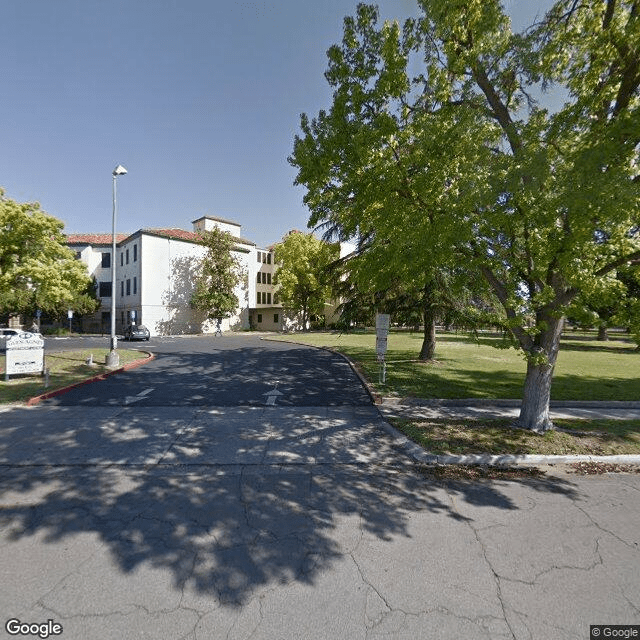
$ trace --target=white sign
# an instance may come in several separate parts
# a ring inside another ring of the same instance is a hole
[[[376,314],[376,348],[377,358],[380,362],[384,361],[385,356],[387,349],[387,336],[389,331],[390,321],[390,314]]]
[[[382,333],[387,334],[389,330],[390,324],[390,314],[385,314],[377,313],[376,316],[376,331],[379,336]]]
[[[44,370],[44,340],[40,335],[26,332],[23,332],[8,339],[6,343],[6,365],[5,372],[6,376],[14,374],[39,373]]]

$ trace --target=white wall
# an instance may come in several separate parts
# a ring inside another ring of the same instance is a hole
[[[140,294],[141,314],[140,323],[148,327],[152,335],[167,335],[199,332],[202,320],[189,306],[190,297],[193,290],[193,275],[199,261],[205,253],[204,247],[188,242],[167,238],[141,234],[141,281]]]
[[[143,234],[141,242],[142,267],[141,276],[142,286],[140,290],[141,316],[139,323],[147,326],[152,335],[168,335],[198,333],[210,333],[216,330],[215,322],[207,322],[204,314],[191,308],[190,301],[200,261],[206,253],[206,248],[194,243]],[[246,293],[243,280],[236,288],[235,292],[239,300],[239,310],[230,318],[224,318],[222,325],[223,330],[249,328],[248,319]],[[234,252],[244,270],[248,270],[248,254],[241,252]]]
[[[218,228],[225,232],[229,233],[235,237],[241,237],[241,225],[231,222],[224,221],[206,217],[203,217],[193,222],[195,232],[196,231],[210,231],[213,227]]]

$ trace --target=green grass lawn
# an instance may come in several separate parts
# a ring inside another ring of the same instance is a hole
[[[511,454],[572,455],[576,454],[599,455],[640,454],[640,420],[555,420],[556,429],[541,435],[525,430],[513,428],[510,420],[473,420],[457,419],[416,421],[393,419],[389,421],[412,440],[433,454]]]
[[[378,393],[421,398],[521,398],[526,366],[522,355],[513,348],[506,348],[500,337],[483,334],[477,340],[461,334],[445,333],[438,336],[435,362],[424,363],[416,360],[423,340],[421,333],[391,332],[388,337],[386,384],[379,384],[379,367],[375,352],[375,333],[324,333],[284,335],[282,339],[335,349],[350,357]],[[391,419],[392,424],[432,454],[532,454],[555,455],[583,454],[592,455],[640,454],[640,420],[558,420],[554,423],[559,429],[540,434],[513,428],[511,420],[471,420],[457,419],[418,421]],[[640,354],[632,342],[621,338],[599,343],[592,334],[568,333],[563,338],[553,381],[552,398],[558,400],[640,400]]]
[[[110,371],[104,364],[106,355],[110,350],[102,347],[90,350],[47,353],[45,365],[49,370],[49,385],[46,389],[44,376],[36,375],[12,376],[8,382],[4,381],[5,356],[0,354],[0,404],[24,402],[35,396],[81,382],[86,379]],[[146,357],[148,353],[136,350],[124,350],[118,349],[121,366]],[[92,353],[94,365],[87,365],[86,361]]]
[[[392,331],[388,337],[386,384],[379,384],[379,365],[376,359],[374,333],[344,333],[330,332],[286,335],[281,339],[334,348],[352,359],[377,391],[383,394],[395,393],[403,397],[438,398],[504,398],[519,399],[522,394],[526,365],[521,353],[512,348],[497,348],[505,345],[500,337],[482,334],[477,340],[462,334],[443,333],[438,336],[435,361],[427,363],[417,361],[422,341],[422,334]],[[640,400],[640,355],[633,342],[621,338],[599,343],[589,335],[568,333],[563,339],[553,379],[552,400]]]

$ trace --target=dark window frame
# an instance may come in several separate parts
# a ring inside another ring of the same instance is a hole
[[[100,298],[110,298],[113,292],[112,285],[112,281],[103,281],[99,283],[99,294],[98,294]]]

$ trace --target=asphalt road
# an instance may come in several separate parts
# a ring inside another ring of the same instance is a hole
[[[414,465],[387,430],[356,377],[339,357],[312,349],[257,340],[254,335],[220,339],[190,338],[152,340],[149,347],[158,357],[148,365],[78,389],[36,407],[0,407],[0,637],[18,638],[11,630],[45,626],[40,636],[68,640],[311,640],[590,640],[589,625],[640,623],[640,476],[623,474],[584,478],[568,475],[488,481],[444,480]],[[267,399],[277,380],[282,395]]]
[[[330,352],[300,345],[264,340],[255,336],[242,334],[217,338],[209,336],[164,338],[154,338],[148,342],[119,343],[120,348],[138,348],[152,352],[156,358],[143,366],[76,389],[47,401],[51,405],[111,406],[115,405],[170,406],[366,406],[371,404],[371,399],[345,359]],[[46,350],[81,348],[105,342],[100,337],[50,342]]]

